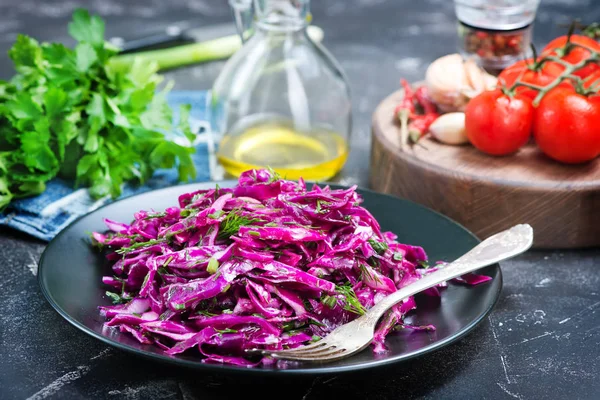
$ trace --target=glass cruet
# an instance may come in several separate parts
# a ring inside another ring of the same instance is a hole
[[[312,40],[307,31],[310,18],[309,0],[229,0],[243,45],[226,63],[211,89],[211,102],[212,128],[218,139],[217,159],[227,172],[237,177],[247,169],[269,167],[288,179],[326,180],[334,176],[346,163],[352,122],[350,91],[345,77],[338,63],[320,43]]]

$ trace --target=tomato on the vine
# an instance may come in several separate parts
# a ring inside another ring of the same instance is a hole
[[[564,47],[567,42],[568,36],[564,35],[556,38],[546,45],[542,51],[542,56],[546,56],[550,55],[559,56],[562,60],[571,64],[576,64],[581,61],[590,57],[590,51],[576,45],[571,46],[570,50],[565,54],[557,54],[557,52]],[[600,43],[593,39],[587,36],[574,34],[570,36],[570,42],[576,44],[580,44],[600,53]],[[600,70],[600,66],[598,62],[590,62],[580,69],[574,72],[573,74],[584,78],[596,71]]]
[[[585,78],[585,80],[584,85],[583,83],[584,88],[588,89],[593,87],[600,88],[600,69],[592,74]]]
[[[515,152],[527,142],[531,135],[534,109],[529,98],[519,94],[510,97],[501,90],[497,89],[490,91],[485,91],[470,100],[465,109],[465,129],[467,136],[472,144],[481,151],[491,155],[507,155]]]
[[[554,62],[548,61],[539,66],[535,64],[534,59],[530,58],[526,60],[520,60],[503,70],[498,76],[498,83],[506,86],[507,88],[512,86],[517,79],[522,82],[543,87],[553,82],[556,77],[559,76],[564,69],[564,67]],[[533,99],[537,96],[538,91],[530,88],[521,86],[516,88],[516,92]],[[564,81],[559,85],[568,86],[568,82]]]
[[[600,95],[596,94],[587,95],[578,93],[574,88],[555,88],[544,95],[536,111],[534,119],[534,135],[537,145],[547,156],[560,162],[572,164],[587,162],[597,157],[600,153]]]

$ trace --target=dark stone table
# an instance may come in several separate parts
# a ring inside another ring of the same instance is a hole
[[[0,399],[48,398],[135,399],[246,399],[253,391],[263,398],[308,399],[333,398],[390,399],[402,398],[579,399],[600,398],[600,251],[534,251],[502,264],[505,283],[500,300],[491,315],[463,340],[409,363],[375,371],[305,379],[248,379],[241,376],[217,376],[185,371],[146,361],[110,348],[75,329],[49,306],[38,289],[35,267],[45,243],[3,228],[0,234]],[[355,124],[351,157],[339,180],[367,186],[370,114],[381,99],[398,87],[399,78],[422,79],[425,67],[437,57],[454,51],[455,26],[451,0],[404,1],[396,0],[322,0],[313,2],[314,22],[325,29],[325,44],[339,60],[348,75],[353,93]],[[0,3],[0,78],[9,78],[13,71],[5,53],[19,31],[44,40],[70,42],[65,27],[74,6],[83,5],[107,19],[107,36],[137,37],[179,22],[201,25],[229,21],[230,14],[225,0],[205,0],[65,1],[5,0]],[[565,30],[559,25],[579,16],[585,23],[600,19],[600,1],[542,0],[533,39],[540,46]],[[208,89],[223,64],[217,62],[169,72],[178,87]]]

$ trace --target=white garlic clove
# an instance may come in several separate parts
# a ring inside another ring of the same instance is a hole
[[[466,143],[469,141],[465,130],[465,114],[462,112],[452,112],[450,113],[442,114],[429,126],[429,131],[435,139],[443,143],[453,145],[458,145]]]

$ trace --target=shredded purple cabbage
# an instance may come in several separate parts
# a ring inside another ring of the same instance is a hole
[[[201,190],[179,196],[179,205],[160,212],[138,211],[130,224],[105,220],[109,232],[92,234],[94,244],[105,248],[114,274],[102,278],[115,305],[99,307],[107,326],[130,334],[142,343],[159,345],[170,355],[196,350],[201,354],[203,362],[224,363],[247,367],[274,363],[267,357],[257,356],[247,350],[293,348],[321,338],[337,327],[361,315],[384,297],[435,269],[429,267],[427,255],[421,247],[399,243],[392,232],[381,232],[379,224],[364,207],[355,186],[341,191],[315,185],[309,191],[301,178],[298,182],[284,180],[270,170],[250,170],[243,173],[235,187]],[[411,326],[404,322],[405,315],[417,307],[412,296],[391,309],[382,319],[377,329],[372,347],[375,352],[386,352],[385,337],[395,329],[432,330],[434,326]],[[457,280],[462,283],[477,284],[492,278],[470,274]],[[429,295],[439,295],[440,285],[428,291]]]

